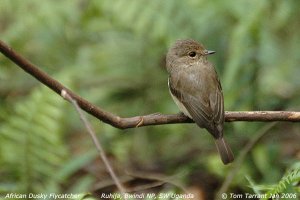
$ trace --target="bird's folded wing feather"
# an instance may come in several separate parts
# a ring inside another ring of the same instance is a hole
[[[195,95],[179,86],[175,87],[170,79],[169,85],[171,93],[184,105],[186,109],[192,117],[196,124],[201,127],[205,128],[216,138],[220,137],[220,135],[223,132],[217,129],[222,128],[223,119],[224,115],[223,106],[223,98],[222,93],[218,88],[214,94],[199,94],[202,95],[207,95],[201,98],[200,99],[199,95]],[[194,87],[198,87],[195,84]]]

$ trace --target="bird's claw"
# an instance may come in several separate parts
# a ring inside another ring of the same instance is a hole
[[[144,119],[143,117],[140,117],[140,119],[137,124],[136,127],[137,128],[143,125]]]

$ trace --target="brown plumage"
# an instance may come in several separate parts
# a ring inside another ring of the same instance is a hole
[[[211,63],[207,61],[207,55],[215,53],[212,51],[207,51],[202,45],[195,41],[190,39],[185,40],[178,40],[170,49],[167,55],[166,61],[166,65],[169,75],[169,79],[168,81],[170,92],[174,100],[182,112],[189,117],[194,120],[197,125],[202,128],[206,128],[213,136],[219,153],[224,164],[228,164],[234,160],[234,156],[230,148],[223,138],[224,110],[224,103],[221,85],[214,67]]]

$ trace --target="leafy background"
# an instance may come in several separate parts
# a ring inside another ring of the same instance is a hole
[[[226,110],[298,110],[300,99],[299,63],[300,59],[300,26],[299,1],[294,0],[288,1],[246,0],[239,1],[169,0],[162,1],[130,0],[101,1],[91,0],[58,1],[18,0],[0,0],[0,38],[42,69],[85,98],[105,109],[121,116],[134,116],[158,112],[163,113],[177,113],[178,109],[170,97],[167,87],[167,75],[164,65],[164,57],[169,46],[178,38],[193,38],[201,42],[209,49],[218,51],[209,60],[215,64],[223,86]],[[120,178],[129,181],[132,187],[137,188],[147,180],[167,182],[154,190],[180,192],[182,188],[197,195],[199,199],[213,199],[230,174],[232,179],[223,191],[239,193],[249,193],[299,192],[300,126],[296,123],[276,123],[269,127],[268,123],[245,122],[225,123],[225,135],[240,163],[224,167],[217,154],[211,136],[194,125],[181,124],[147,127],[125,130],[118,130],[89,117],[98,134],[99,138]],[[105,190],[114,191],[111,180],[95,152],[95,148],[71,106],[13,64],[5,56],[0,57],[0,194],[4,195],[10,192],[23,193],[92,193],[96,196]],[[243,158],[240,153],[258,134],[263,135]]]

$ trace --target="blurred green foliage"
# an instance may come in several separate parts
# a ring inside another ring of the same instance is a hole
[[[215,55],[209,58],[215,65],[220,76],[224,92],[226,110],[298,110],[300,103],[300,67],[300,15],[299,10],[300,2],[295,0],[287,1],[247,0],[238,1],[170,0],[127,0],[104,1],[89,0],[59,1],[17,0],[13,1],[4,0],[0,2],[0,38],[32,62],[86,99],[107,110],[122,116],[134,116],[157,112],[164,113],[175,113],[179,111],[170,98],[167,86],[167,74],[164,68],[164,57],[168,48],[178,38],[193,38],[204,44],[207,49],[218,51]],[[85,168],[94,163],[96,155],[94,148],[74,110],[58,96],[18,68],[2,55],[0,57],[0,193],[15,192],[72,192],[83,193],[94,190],[95,184],[110,178],[106,176],[96,176]],[[231,166],[223,166],[216,152],[211,136],[194,125],[181,124],[147,127],[125,130],[118,130],[90,117],[101,142],[118,167],[161,173],[165,175],[174,176],[187,187],[193,185],[192,177],[199,173],[215,179],[219,186],[230,170]],[[231,186],[232,190],[251,191],[245,174],[260,184],[276,184],[286,171],[299,158],[300,124],[278,123],[252,150],[243,163]],[[225,123],[225,134],[237,157],[244,146],[266,123]],[[77,175],[84,170],[84,176]],[[196,180],[202,183],[207,180]]]

